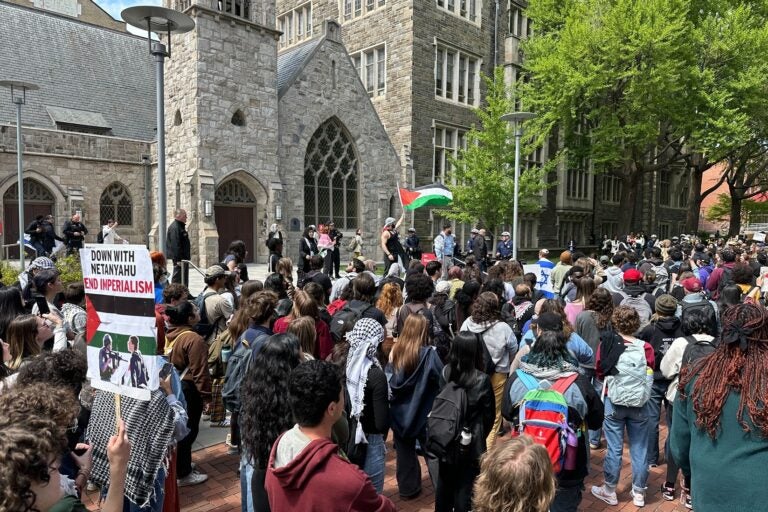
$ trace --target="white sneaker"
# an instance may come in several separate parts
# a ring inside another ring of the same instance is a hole
[[[177,480],[177,484],[179,487],[190,486],[198,485],[207,481],[209,475],[195,471],[192,471],[190,474],[183,478]]]
[[[592,486],[591,493],[597,498],[601,500],[610,505],[617,505],[618,501],[617,496],[615,490],[610,490],[604,485],[602,486]]]
[[[640,491],[636,491],[632,489],[631,488],[630,493],[633,499],[633,504],[638,507],[644,507],[645,503],[644,492]]]

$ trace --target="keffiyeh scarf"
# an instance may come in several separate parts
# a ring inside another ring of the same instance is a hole
[[[355,436],[355,443],[367,443],[360,419],[364,406],[364,393],[369,371],[372,366],[382,367],[376,355],[378,347],[384,338],[384,329],[378,321],[370,318],[360,318],[351,332],[347,335],[347,339],[350,344],[346,368],[346,377],[351,407],[351,415],[358,420]]]
[[[150,401],[137,400],[123,396],[121,400],[121,413],[131,445],[125,488],[125,496],[133,503],[141,507],[149,506],[154,494],[154,486],[158,472],[162,467],[174,434],[174,414],[162,391],[154,390]],[[86,436],[93,448],[93,465],[90,480],[98,486],[103,487],[109,485],[109,463],[107,457],[107,447],[110,437],[116,434],[115,407],[114,394],[98,390],[93,405]]]

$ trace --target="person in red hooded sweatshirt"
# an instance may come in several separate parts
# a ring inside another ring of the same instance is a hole
[[[329,362],[314,359],[300,365],[293,370],[289,379],[289,399],[292,412],[297,424],[278,438],[272,448],[264,482],[272,512],[296,511],[307,512],[353,511],[366,512],[393,512],[397,509],[388,498],[378,494],[366,474],[339,454],[339,447],[331,441],[332,427],[344,413],[345,408],[342,375],[337,366]]]

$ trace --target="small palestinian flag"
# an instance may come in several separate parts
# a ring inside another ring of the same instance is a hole
[[[445,206],[450,204],[453,199],[452,193],[446,187],[439,183],[432,184],[419,187],[412,190],[403,188],[399,188],[399,193],[404,210],[414,210],[421,207],[428,206]]]

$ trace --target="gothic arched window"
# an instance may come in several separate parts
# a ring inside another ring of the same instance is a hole
[[[100,219],[101,225],[105,225],[109,219],[115,219],[119,225],[130,226],[133,224],[132,208],[132,202],[130,194],[125,186],[118,182],[114,182],[105,188],[101,195],[100,202]]]
[[[331,118],[320,126],[310,139],[305,156],[304,171],[305,225],[325,223],[332,219],[338,228],[344,230],[356,229],[358,222],[358,186],[359,166],[354,145],[344,127],[338,119]]]

